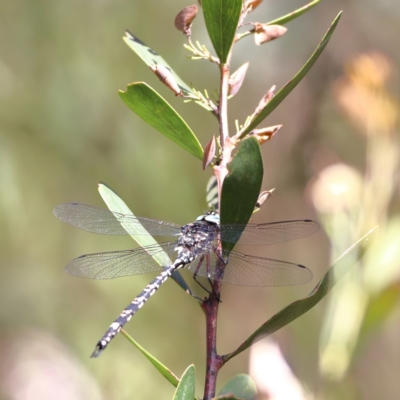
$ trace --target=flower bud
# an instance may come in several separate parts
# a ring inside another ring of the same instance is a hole
[[[186,36],[190,37],[191,35],[191,26],[193,21],[197,14],[198,8],[195,4],[191,6],[186,6],[183,10],[179,12],[175,19],[175,26],[179,31],[183,32]]]
[[[245,9],[249,11],[249,12],[254,10],[255,9],[261,4],[262,0],[246,0],[244,6]]]
[[[248,62],[244,64],[238,69],[229,77],[228,86],[228,96],[233,96],[239,91],[241,87],[247,71],[249,64]]]
[[[277,126],[273,126],[259,129],[255,129],[251,132],[250,132],[249,136],[254,136],[258,141],[260,145],[273,138],[277,132],[281,129],[283,125],[275,125]]]
[[[206,146],[204,150],[203,161],[203,169],[204,171],[211,162],[215,154],[216,146],[215,140],[215,136],[213,135],[211,139]]]
[[[168,87],[174,92],[176,96],[182,96],[183,94],[182,90],[181,89],[177,83],[170,69],[160,64],[155,64],[157,65],[151,65],[149,66],[150,68],[156,75],[160,80],[163,83]]]
[[[258,45],[265,43],[278,38],[280,37],[287,32],[287,28],[284,27],[279,25],[264,25],[259,23],[255,23],[254,25],[255,31],[255,44]]]

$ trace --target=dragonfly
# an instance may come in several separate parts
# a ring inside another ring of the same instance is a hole
[[[98,357],[123,327],[167,279],[177,270],[187,268],[192,272],[196,281],[198,276],[206,277],[211,282],[216,280],[239,285],[254,286],[278,286],[302,284],[312,280],[312,272],[305,266],[289,262],[243,254],[232,250],[224,250],[221,242],[251,245],[270,245],[300,238],[313,234],[319,229],[319,224],[311,220],[295,220],[256,224],[220,224],[219,214],[213,210],[199,216],[194,222],[182,226],[168,222],[115,212],[79,203],[65,203],[54,208],[54,215],[61,220],[82,230],[94,233],[108,235],[128,235],[128,230],[137,234],[168,236],[175,237],[174,241],[159,243],[127,250],[96,253],[83,255],[69,262],[65,268],[66,272],[76,276],[95,279],[108,279],[158,271],[162,270],[122,312],[97,343],[91,357]],[[173,260],[167,265],[160,265],[156,255],[166,254]],[[218,266],[220,260],[225,264],[222,275]]]

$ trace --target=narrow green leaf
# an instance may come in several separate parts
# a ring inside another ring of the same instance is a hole
[[[293,20],[297,18],[303,14],[308,11],[322,1],[323,0],[315,0],[311,2],[290,13],[271,21],[266,24],[269,25],[284,25]]]
[[[202,4],[205,22],[212,43],[222,65],[225,64],[227,60],[236,32],[241,12],[242,4],[242,0],[203,0]]]
[[[240,137],[243,138],[256,127],[279,105],[299,83],[309,71],[324,50],[330,39],[340,19],[342,12],[340,12],[335,19],[318,46],[311,56],[304,65],[292,79],[276,93],[276,94],[266,105],[263,109],[246,128],[242,133]]]
[[[170,265],[171,261],[168,255],[158,246],[158,242],[146,231],[144,227],[140,230],[139,229],[140,224],[135,225],[135,229],[133,230],[131,225],[122,224],[122,226],[138,245],[142,246],[152,246],[152,250],[148,254],[162,267]],[[133,213],[125,203],[113,190],[103,183],[98,184],[99,193],[109,209],[109,210],[134,217]],[[181,275],[179,271],[175,271],[171,277],[186,293],[193,295],[189,287]],[[141,234],[137,234],[141,231]]]
[[[249,375],[245,374],[238,374],[228,381],[220,391],[218,395],[217,399],[224,395],[233,394],[237,398],[245,400],[255,400],[257,396],[257,388],[255,383]]]
[[[162,65],[169,69],[178,84],[185,95],[191,94],[194,95],[190,87],[182,80],[165,60],[154,50],[149,47],[145,43],[128,31],[126,31],[123,39],[128,46],[144,61],[147,66],[156,65]]]
[[[123,39],[128,46],[142,59],[147,66],[158,65],[162,65],[170,70],[175,80],[185,96],[190,96],[194,98],[198,97],[194,91],[188,86],[162,57],[156,51],[152,49],[137,37],[128,31],[126,31]],[[198,104],[209,111],[213,109],[203,102],[194,100]]]
[[[136,217],[125,203],[113,190],[103,183],[99,183],[98,188],[100,194],[103,200],[106,204],[109,210],[134,217]],[[157,246],[158,242],[138,223],[133,230],[131,225],[120,223],[123,227],[132,238],[142,247],[152,245]],[[171,264],[171,260],[165,252],[161,251],[161,247],[157,247],[154,255],[150,254],[161,267]]]
[[[174,395],[173,400],[193,400],[195,396],[195,368],[192,363],[184,372],[178,385]]]
[[[355,262],[359,261],[364,255],[366,247],[376,231],[376,226],[366,234],[345,252],[329,269],[325,275],[307,297],[303,298],[292,303],[273,316],[253,333],[246,340],[238,349],[224,357],[225,362],[247,349],[257,340],[262,337],[270,335],[299,317],[304,314],[321,301],[341,278],[355,265]]]
[[[146,122],[165,136],[194,156],[202,160],[203,156],[203,150],[200,143],[195,135],[183,119],[172,107],[168,102],[149,86],[145,83],[139,82],[128,85],[127,91],[119,91],[120,96],[127,106]]]
[[[252,214],[260,192],[263,176],[263,165],[261,152],[258,140],[252,137],[247,139],[243,140],[237,152],[229,165],[230,172],[224,181],[222,190],[220,211],[221,219],[221,224],[247,224]],[[233,238],[228,242],[224,242],[224,236],[230,233],[222,234],[222,245],[225,250],[230,250],[234,247],[235,243],[231,243]],[[241,235],[236,235],[235,240],[239,239]]]
[[[128,340],[130,342],[140,351],[161,374],[163,376],[174,386],[177,387],[179,383],[179,378],[168,368],[147,351],[137,342],[125,331],[121,329],[121,332]]]

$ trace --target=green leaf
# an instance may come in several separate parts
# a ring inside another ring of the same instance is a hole
[[[203,0],[202,4],[205,22],[213,46],[219,58],[221,64],[225,64],[227,60],[236,32],[241,12],[242,4],[242,0]]]
[[[195,396],[195,369],[194,365],[190,365],[185,371],[182,376],[174,395],[173,400],[193,400]]]
[[[249,375],[245,374],[238,374],[228,381],[220,391],[218,395],[217,399],[224,395],[233,394],[237,398],[245,400],[255,400],[257,396],[257,388],[255,383]]]
[[[368,243],[372,239],[373,235],[376,231],[376,226],[366,234],[352,246],[333,264],[325,275],[307,297],[292,303],[273,316],[253,333],[246,340],[237,350],[223,357],[225,362],[249,348],[253,342],[262,337],[270,335],[299,317],[304,314],[321,301],[341,278],[355,265],[355,261],[360,260],[363,256]]]
[[[191,94],[194,95],[190,87],[182,80],[165,60],[155,51],[148,46],[138,38],[128,31],[126,31],[123,39],[128,46],[144,61],[147,66],[156,65],[162,65],[169,69],[178,84],[185,95]]]
[[[125,203],[113,190],[103,183],[99,183],[98,188],[100,194],[110,211],[116,212],[134,217],[133,213]],[[140,224],[135,225],[135,229],[133,229],[131,225],[127,224],[121,223],[123,227],[132,238],[141,246],[157,245],[158,243],[146,230],[143,226],[140,230]],[[160,267],[171,264],[171,261],[167,254],[159,247],[157,249],[152,257],[156,260]],[[142,232],[139,235],[138,232]]]
[[[128,85],[127,91],[119,91],[120,96],[127,106],[146,122],[165,136],[172,141],[177,144],[188,152],[201,160],[203,157],[203,150],[200,143],[195,135],[179,114],[169,105],[167,101],[149,86],[145,83],[139,82]]]
[[[125,331],[121,329],[121,332],[128,340],[130,342],[140,351],[161,374],[163,376],[174,386],[177,387],[179,383],[179,378],[168,368],[159,361],[152,355],[147,351],[137,342]]]
[[[140,230],[139,229],[140,224],[135,225],[135,229],[133,229],[131,225],[122,224],[122,226],[138,245],[142,246],[152,246],[152,251],[149,251],[149,255],[162,267],[168,266],[172,263],[168,255],[158,246],[158,242],[146,231],[144,227]],[[109,210],[134,217],[133,213],[125,203],[113,190],[103,183],[99,183],[98,188],[99,192],[103,200],[106,204]],[[179,271],[175,271],[171,277],[186,293],[193,295],[190,289],[182,277]],[[141,231],[141,235],[137,233]]]
[[[144,61],[147,66],[157,65],[161,65],[169,69],[175,80],[185,96],[190,96],[194,98],[198,98],[197,94],[185,83],[171,67],[156,51],[152,49],[143,42],[138,38],[128,31],[126,31],[123,39],[128,46]],[[199,105],[210,111],[213,109],[203,102],[194,100]]]
[[[290,13],[271,21],[266,24],[269,25],[284,25],[293,20],[297,18],[303,14],[308,11],[322,1],[323,0],[315,0],[311,2]]]
[[[246,128],[239,137],[243,138],[257,126],[280,104],[298,84],[308,72],[322,53],[329,41],[340,19],[342,12],[340,12],[335,19],[318,46],[311,56],[304,65],[292,79],[276,93],[274,97],[270,100],[262,110]]]
[[[247,224],[252,214],[260,192],[263,176],[263,164],[260,146],[256,138],[251,137],[243,140],[237,152],[229,165],[230,172],[225,179],[222,190],[220,211],[221,219],[221,224]],[[224,237],[228,239],[229,232],[222,234],[222,245],[224,250],[232,250],[235,244],[232,239],[237,241],[240,237],[240,235],[234,238],[230,238],[229,242],[224,242]]]

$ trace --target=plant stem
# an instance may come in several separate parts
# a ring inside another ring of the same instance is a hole
[[[204,400],[211,400],[215,395],[218,372],[225,363],[223,358],[217,354],[216,344],[217,340],[217,323],[218,309],[220,301],[220,295],[221,281],[226,265],[222,260],[218,260],[216,267],[216,278],[213,283],[213,290],[209,297],[201,304],[206,317],[206,339],[207,355]],[[231,55],[229,55],[227,62],[220,65],[220,91],[218,107],[219,130],[219,134],[221,150],[221,156],[220,163],[214,167],[214,172],[217,178],[219,203],[220,205],[221,199],[222,185],[225,177],[228,173],[227,166],[231,160],[231,153],[235,146],[230,139],[229,135],[228,118],[228,88],[230,64]],[[222,251],[221,242],[218,247]]]
[[[228,121],[227,114],[228,91],[229,69],[229,64],[220,64],[221,81],[220,85],[219,108],[219,127],[220,139],[221,147],[224,148],[225,141],[229,135]]]
[[[217,379],[218,373],[224,363],[222,357],[217,354],[216,344],[217,336],[216,338],[217,328],[217,319],[219,303],[219,299],[218,298],[220,291],[221,282],[215,281],[213,285],[214,289],[210,296],[201,305],[206,317],[206,346],[207,350],[206,373],[205,381],[204,400],[210,400],[215,396]]]
[[[220,89],[220,93],[218,107],[219,128],[219,132],[221,151],[221,156],[219,164],[214,167],[214,173],[217,179],[219,200],[221,197],[222,186],[225,176],[229,173],[227,166],[231,159],[231,153],[233,149],[229,136],[228,117],[227,109],[228,97],[228,88],[230,55],[226,64],[221,64],[220,67],[221,78]]]

